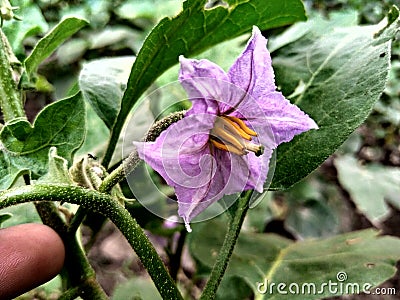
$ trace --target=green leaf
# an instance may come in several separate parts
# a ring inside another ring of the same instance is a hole
[[[225,280],[234,276],[243,278],[254,291],[255,299],[289,299],[297,300],[318,299],[330,296],[340,296],[323,284],[328,285],[329,280],[334,283],[339,283],[336,276],[341,272],[346,272],[347,278],[342,284],[358,284],[361,290],[364,284],[378,285],[395,274],[396,270],[395,266],[400,254],[400,239],[387,236],[378,236],[378,232],[373,230],[366,230],[344,234],[326,239],[294,242],[272,234],[255,234],[244,232],[240,235],[225,276]],[[218,221],[210,221],[205,224],[193,225],[193,231],[189,245],[191,253],[195,259],[205,267],[211,268],[217,253],[223,241],[225,226],[224,222]],[[312,283],[320,293],[301,293],[301,286],[305,283]],[[263,289],[267,280],[270,289],[272,283],[276,283],[272,293],[261,294],[256,288]],[[291,283],[300,286],[300,292],[296,294],[290,294],[288,287]],[[286,284],[286,294],[279,294],[276,287],[280,283]]]
[[[0,213],[0,229],[1,227],[3,222],[7,221],[9,219],[13,216],[11,213]]]
[[[49,151],[48,158],[48,172],[37,181],[43,183],[52,183],[69,184],[73,183],[69,175],[68,168],[68,161],[62,157],[57,155],[57,147],[51,147]]]
[[[90,22],[92,28],[102,29],[109,23],[110,19],[110,15],[113,11],[113,7],[117,4],[112,1],[106,0],[84,0],[86,1],[73,2],[69,2],[67,6],[62,2],[58,2],[59,6],[59,16],[78,16],[87,20]]]
[[[86,156],[90,153],[98,157],[102,156],[108,140],[109,136],[109,130],[104,123],[95,112],[91,106],[86,102],[85,105],[87,130],[85,140],[83,144],[76,153],[77,156]]]
[[[48,154],[51,147],[57,147],[58,155],[64,158],[71,163],[73,154],[82,144],[85,136],[85,115],[84,102],[80,93],[71,97],[60,100],[45,107],[38,115],[32,127],[26,120],[16,120],[5,125],[0,132],[0,137],[4,146],[3,155],[3,162],[9,166],[5,169],[10,172],[9,179],[3,182],[2,189],[7,188],[20,173],[29,170],[33,178],[35,179],[45,174],[48,170]]]
[[[387,201],[400,210],[400,168],[389,167],[376,164],[362,165],[353,157],[348,155],[336,158],[334,162],[337,169],[339,182],[349,193],[356,206],[371,222],[376,224],[385,219],[389,215],[390,210],[385,201]]]
[[[307,34],[308,34],[312,31],[315,32],[319,32],[323,34],[331,31],[338,27],[347,27],[354,26],[358,25],[358,20],[359,16],[357,11],[347,11],[343,12],[332,12],[329,16],[329,20],[324,19],[322,16],[316,15],[314,16],[305,23],[298,23],[291,26],[280,35],[274,36],[269,40],[268,47],[269,51],[273,52],[302,38]]]
[[[287,217],[285,224],[288,229],[297,236],[306,237],[315,237],[330,236],[337,231],[338,223],[335,213],[326,203],[312,199],[297,205],[297,209],[292,209]]]
[[[36,71],[40,63],[48,57],[67,39],[83,27],[89,23],[85,20],[80,18],[74,17],[66,18],[59,23],[47,34],[39,41],[31,53],[26,59],[24,63],[28,74],[30,75]]]
[[[22,175],[29,173],[29,166],[24,167],[16,163],[16,158],[10,155],[7,151],[3,150],[0,154],[0,191],[8,188],[13,185],[17,178]]]
[[[125,56],[127,57],[110,58],[102,59],[93,61],[84,65],[79,78],[79,86],[85,99],[93,108],[98,115],[104,122],[108,128],[111,128],[119,112],[122,97],[125,90],[131,68],[135,58],[132,56]]]
[[[1,212],[7,214],[11,214],[12,218],[9,219],[4,222],[3,227],[9,227],[14,226],[19,224],[32,223],[41,223],[41,221],[40,217],[37,212],[33,203],[24,203],[18,205],[7,207],[2,209]]]
[[[162,299],[155,286],[151,280],[137,277],[139,278],[134,278],[130,279],[122,284],[118,285],[115,290],[113,295],[112,300],[141,299],[152,300],[160,300]]]
[[[246,219],[245,221],[247,225],[252,231],[257,232],[263,232],[267,223],[274,218],[273,210],[272,212],[271,207],[273,206],[272,202],[273,196],[272,198],[273,192],[268,191],[262,194],[258,200],[257,199],[258,204],[254,206],[250,206],[250,208],[246,215]]]
[[[251,289],[243,279],[239,277],[233,276],[222,281],[218,289],[216,297],[217,300],[232,299],[251,299],[252,291]]]
[[[284,194],[286,199],[281,209],[286,212],[285,224],[285,228],[293,234],[297,239],[329,237],[337,234],[340,228],[338,220],[340,215],[337,206],[344,206],[340,203],[340,196],[336,186],[324,182],[318,179],[318,174],[314,174],[305,180],[300,182],[292,187]]]
[[[166,16],[172,16],[178,14],[180,10],[179,9],[182,1],[177,0],[171,1],[144,0],[140,1],[132,0],[123,2],[115,11],[118,16],[123,19],[127,19],[133,22],[143,21],[143,19],[148,19],[152,21],[156,21]]]
[[[275,174],[271,185],[271,189],[286,189],[306,176],[316,168],[344,142],[348,137],[366,118],[384,90],[388,75],[390,63],[390,41],[377,44],[373,35],[380,30],[380,26],[356,26],[340,28],[334,28],[324,25],[327,21],[316,21],[306,34],[296,41],[285,46],[276,51],[273,61],[277,82],[286,96],[290,95],[291,100],[314,119],[319,126],[319,130],[312,130],[296,137],[290,142],[279,146],[277,152],[277,160]]]
[[[188,0],[183,3],[183,11],[177,16],[173,18],[165,18],[159,22],[146,39],[133,66],[117,120],[113,130],[109,148],[104,161],[108,164],[126,118],[132,108],[143,93],[154,81],[160,75],[169,68],[177,63],[179,55],[191,56],[221,42],[241,35],[251,30],[252,26],[256,25],[263,30],[293,23],[305,19],[304,8],[300,0],[271,0],[267,2],[263,0],[227,0],[228,7],[220,6],[210,9],[205,9],[206,0]]]

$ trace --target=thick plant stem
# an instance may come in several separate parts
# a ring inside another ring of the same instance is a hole
[[[65,281],[63,284],[67,288],[74,287],[80,293],[76,296],[79,296],[84,299],[108,299],[108,298],[104,291],[95,279],[96,275],[81,247],[76,239],[75,234],[69,234],[67,231],[67,227],[59,215],[54,203],[44,201],[35,203],[36,208],[41,218],[43,223],[51,227],[59,234],[63,241],[66,249],[66,258],[64,267]]]
[[[99,286],[97,282],[94,278],[91,278],[83,282],[80,286],[74,287],[64,292],[58,299],[59,300],[73,300],[78,298],[79,297],[84,299],[93,300],[91,299],[102,300],[107,300],[109,299],[107,295],[100,289],[99,290]]]
[[[140,161],[140,159],[137,153],[138,152],[132,152],[128,157],[128,158],[123,161],[119,167],[118,167],[108,176],[103,180],[99,188],[99,191],[102,192],[109,193],[113,187],[121,181],[131,172],[132,172]]]
[[[182,229],[179,235],[176,248],[175,253],[171,253],[169,256],[170,264],[170,273],[172,278],[176,281],[179,269],[180,269],[181,265],[182,254],[184,247],[187,234],[187,233],[186,229]]]
[[[71,234],[76,232],[86,216],[87,212],[86,210],[82,208],[78,208],[78,209],[72,219],[71,222],[68,227],[68,232],[71,233]]]
[[[21,117],[25,117],[25,113],[23,108],[23,104],[19,93],[17,90],[16,84],[13,78],[12,69],[10,60],[12,55],[11,48],[6,37],[0,28],[0,104],[3,115],[6,122]]]
[[[237,241],[244,219],[249,208],[249,204],[252,193],[252,191],[248,191],[243,193],[241,197],[235,202],[229,210],[231,213],[231,217],[229,222],[228,229],[224,241],[210,275],[208,282],[207,282],[200,299],[203,300],[215,299],[217,290],[225,272]]]
[[[88,210],[100,213],[109,218],[118,227],[139,257],[142,263],[149,273],[157,288],[163,298],[172,300],[177,299],[183,299],[161,259],[141,227],[138,224],[131,216],[128,211],[110,196],[106,194],[76,186],[66,185],[38,184],[11,189],[0,193],[0,209],[8,206],[31,201],[63,201],[81,205]]]

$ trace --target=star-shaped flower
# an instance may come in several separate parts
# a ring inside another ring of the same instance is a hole
[[[218,65],[206,60],[193,60],[180,57],[181,66],[179,79],[193,105],[183,119],[173,124],[158,137],[155,142],[145,143],[135,142],[139,156],[161,175],[170,186],[174,187],[179,206],[178,213],[183,219],[190,232],[189,222],[210,205],[224,196],[251,189],[261,192],[268,173],[270,158],[274,149],[281,143],[290,141],[295,135],[318,127],[314,121],[297,107],[284,98],[276,89],[270,55],[266,47],[267,41],[261,34],[258,28],[254,26],[252,35],[244,51],[226,74]]]

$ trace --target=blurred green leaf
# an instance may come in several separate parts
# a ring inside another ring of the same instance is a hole
[[[253,207],[247,212],[246,219],[246,223],[250,228],[252,230],[256,232],[263,232],[267,223],[273,219],[274,215],[271,209],[272,199],[273,192],[268,191],[260,195],[260,199],[257,199],[258,204]]]
[[[135,300],[139,299],[154,300],[160,300],[162,299],[156,288],[154,284],[151,280],[142,278],[132,278],[116,287],[113,295],[112,300]]]
[[[10,214],[13,216],[7,220],[3,223],[3,227],[9,227],[20,224],[31,223],[41,223],[41,220],[37,212],[33,203],[26,203],[18,205],[9,207],[8,207],[1,210],[2,213]]]
[[[142,42],[144,38],[143,33],[139,31],[126,26],[114,25],[116,26],[108,26],[100,31],[92,32],[88,34],[86,39],[89,45],[89,49],[99,49],[107,47],[111,47],[112,49],[116,49],[124,47],[132,49],[136,54],[139,50]]]
[[[337,232],[338,222],[333,210],[324,202],[312,199],[304,202],[291,210],[285,222],[285,226],[287,226],[290,231],[296,233],[296,236],[300,236],[304,238],[330,236]]]
[[[176,0],[162,1],[162,2],[155,0],[143,0],[139,1],[135,0],[127,0],[120,6],[114,11],[119,17],[124,19],[128,19],[136,23],[140,18],[149,19],[155,22],[162,18],[168,16],[172,16],[179,13],[182,2],[181,0]]]
[[[87,130],[85,140],[83,144],[79,149],[76,154],[78,156],[87,156],[88,152],[98,157],[102,156],[106,146],[109,136],[109,130],[105,124],[95,112],[93,108],[85,101],[86,118]]]
[[[27,37],[46,32],[48,29],[48,25],[46,21],[43,16],[41,11],[37,4],[32,1],[28,0],[16,0],[11,2],[13,6],[17,6],[20,8],[14,12],[18,16],[22,17],[22,21],[13,20],[5,23],[2,29],[6,35],[9,40],[13,50],[16,55],[20,57],[26,55],[23,46],[23,42]]]
[[[105,0],[84,0],[82,1],[68,1],[67,3],[64,1],[59,1],[59,8],[58,12],[59,14],[59,18],[74,16],[78,16],[89,21],[91,27],[98,28],[103,28],[110,20],[111,9],[115,3],[113,1]]]
[[[291,26],[281,34],[277,36],[273,36],[269,41],[268,48],[271,53],[298,40],[299,40],[312,32],[316,34],[323,34],[330,31],[334,30],[339,27],[347,27],[354,26],[358,25],[358,15],[357,11],[342,11],[340,12],[332,12],[329,16],[329,20],[326,19],[319,15],[315,15],[306,22],[297,23]]]
[[[400,91],[400,61],[397,59],[392,61],[388,82],[386,86],[385,93],[386,98],[384,98],[376,103],[374,110],[378,112],[383,116],[383,120],[380,122],[389,122],[398,127],[400,124],[400,97],[399,99]],[[398,56],[399,58],[399,54],[393,54]],[[397,45],[400,46],[400,44]]]
[[[48,160],[48,172],[37,181],[43,183],[51,183],[68,184],[72,184],[72,180],[70,178],[68,170],[68,161],[62,157],[58,156],[56,147],[51,147],[49,151]]]
[[[12,156],[3,149],[0,153],[0,190],[6,189],[13,185],[13,184],[19,176],[29,173],[29,166],[27,165],[24,167],[18,164]]]
[[[89,47],[89,43],[87,39],[85,38],[74,38],[67,41],[60,46],[56,51],[56,56],[58,61],[61,66],[65,66],[73,63],[80,60]]]
[[[14,178],[2,182],[0,189],[7,189],[21,172],[31,172],[32,178],[35,179],[43,175],[47,172],[48,164],[48,157],[49,149],[54,146],[57,147],[58,155],[70,162],[75,151],[82,145],[85,135],[85,115],[84,102],[80,93],[72,97],[57,101],[45,107],[37,116],[32,127],[26,120],[16,120],[5,125],[0,132],[0,137],[4,146],[3,155],[3,163],[7,165],[3,172],[10,172],[9,178]]]
[[[338,172],[338,178],[340,183],[349,193],[356,206],[373,224],[384,220],[387,216],[390,210],[386,203],[386,200],[400,210],[400,168],[389,167],[376,164],[362,165],[353,157],[348,155],[336,158],[334,162]]]
[[[24,62],[28,74],[30,75],[36,71],[39,65],[42,61],[48,57],[67,39],[83,27],[89,23],[87,21],[79,18],[73,17],[69,17],[71,18],[66,18],[59,23],[47,34],[38,42],[31,53]]]
[[[251,299],[252,291],[252,290],[244,280],[240,277],[233,276],[222,280],[222,281],[218,289],[216,297],[216,300],[241,299]]]
[[[316,168],[344,142],[348,137],[366,118],[384,90],[387,81],[390,64],[390,41],[377,44],[373,36],[382,28],[378,26],[357,26],[333,29],[329,26],[325,26],[326,21],[317,22],[311,27],[307,24],[309,31],[296,41],[277,50],[273,59],[277,82],[285,95],[290,95],[291,100],[312,117],[319,124],[319,129],[310,131],[295,137],[291,142],[280,145],[277,151],[277,160],[275,174],[271,185],[271,189],[285,189],[302,179]]]
[[[305,13],[302,3],[298,0],[273,0],[266,2],[262,0],[227,0],[228,7],[218,6],[212,9],[205,9],[206,0],[188,0],[183,3],[183,11],[177,16],[173,18],[165,18],[159,22],[146,39],[133,66],[115,125],[114,125],[108,153],[106,158],[108,164],[111,157],[111,152],[116,144],[124,123],[130,111],[141,95],[155,80],[159,76],[169,68],[177,63],[179,55],[191,56],[221,42],[241,35],[249,31],[253,25],[259,26],[262,30],[286,25],[305,19]]]
[[[0,228],[2,227],[2,223],[6,221],[12,217],[13,215],[10,213],[0,213]]]
[[[298,183],[289,189],[285,194],[286,213],[285,226],[297,239],[329,237],[338,233],[339,227],[339,211],[335,205],[339,198],[338,191],[335,186],[327,184],[317,179],[318,174]]]
[[[235,276],[243,278],[252,289],[257,299],[288,299],[288,294],[292,300],[318,299],[330,296],[339,296],[340,294],[328,289],[329,280],[334,283],[340,283],[336,277],[339,272],[346,272],[347,278],[342,284],[359,284],[360,290],[365,283],[376,286],[394,275],[396,271],[395,265],[400,255],[400,240],[390,236],[379,237],[377,232],[372,229],[340,235],[327,239],[294,242],[275,235],[267,234],[255,234],[242,232],[239,238],[224,278]],[[199,225],[193,224],[193,231],[189,245],[192,256],[204,266],[210,269],[222,244],[226,227],[225,222],[213,220]],[[302,283],[314,283],[317,291],[323,292],[291,294],[288,289],[289,284],[297,284],[301,289]],[[267,279],[269,285],[275,282],[274,293],[261,295],[257,290],[260,283],[265,283]],[[285,283],[287,294],[279,294],[276,287],[280,283]],[[321,284],[326,284],[325,289]]]
[[[80,88],[84,97],[107,126],[109,128],[111,128],[118,114],[128,78],[131,67],[135,59],[133,56],[125,56],[127,57],[108,58],[96,60],[89,63],[85,64],[80,74],[79,81]]]

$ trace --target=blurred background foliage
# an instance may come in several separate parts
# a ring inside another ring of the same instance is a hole
[[[250,210],[245,223],[244,231],[250,233],[276,233],[290,240],[329,237],[339,234],[372,227],[379,229],[382,233],[400,237],[400,44],[398,39],[392,46],[392,61],[389,80],[385,90],[368,119],[349,138],[346,143],[319,168],[304,180],[285,192],[268,192],[257,206]],[[46,0],[14,0],[12,5],[21,7],[16,13],[23,16],[23,22],[15,21],[5,22],[4,29],[18,58],[24,59],[38,40],[64,16],[77,15],[87,19],[90,24],[67,41],[48,59],[39,68],[35,89],[27,92],[26,106],[28,117],[32,120],[39,110],[56,99],[64,98],[76,84],[83,65],[95,59],[107,57],[135,56],[152,27],[163,17],[176,15],[181,10],[181,1],[133,0],[74,0],[68,1]],[[98,272],[98,278],[108,293],[114,293],[114,299],[134,299],[131,290],[142,291],[144,299],[157,299],[148,280],[134,275],[144,273],[128,246],[111,225],[107,224],[94,240],[89,229],[83,229],[82,236],[91,260]],[[393,4],[399,4],[398,0],[305,0],[309,19],[319,15],[329,18],[331,14],[353,14],[359,24],[375,24],[382,20]],[[143,226],[154,234],[153,239],[167,260],[174,263],[174,254],[182,239],[176,239],[176,233],[182,228],[164,229],[162,220],[134,204],[127,204],[128,208]],[[183,255],[182,268],[179,277],[182,288],[191,291],[190,296],[196,297],[202,285],[202,271],[208,272],[200,253],[194,253],[197,266],[186,248],[179,253]],[[87,119],[90,124],[86,142],[78,154],[84,155],[90,152],[100,157],[108,139],[109,130],[88,105]],[[219,45],[197,56],[212,60],[227,69],[242,50],[248,36],[244,36]],[[241,299],[252,297],[252,291],[241,278],[233,277],[222,285],[218,296],[222,299],[228,299],[233,294]],[[5,226],[39,220],[30,204],[7,209],[15,216],[4,222]],[[170,95],[157,95],[159,101],[151,108],[153,115],[158,116],[172,99]],[[159,78],[152,89],[177,79],[177,65]],[[271,41],[281,33],[280,29],[265,32]],[[33,292],[51,297],[49,287]],[[213,239],[204,238],[203,243],[211,247]],[[392,283],[400,290],[399,279],[392,279]],[[186,278],[199,278],[194,284]],[[125,186],[124,190],[129,196],[129,189]],[[25,297],[32,297],[32,293]]]

